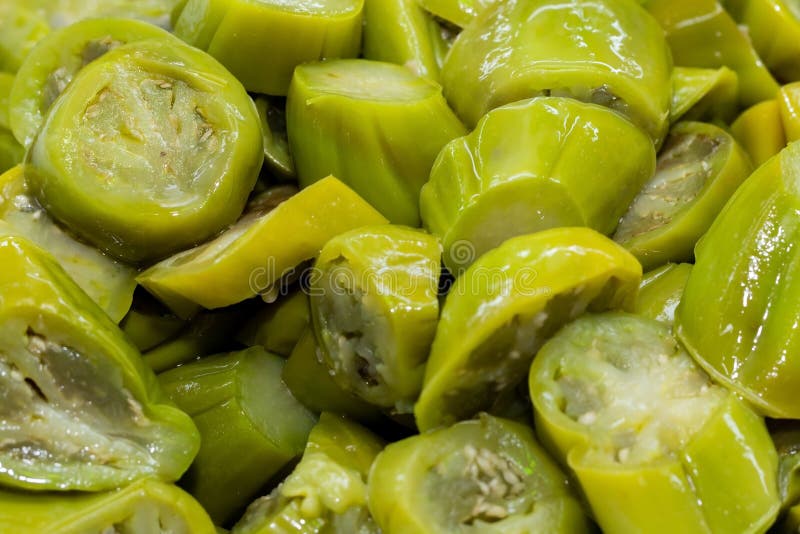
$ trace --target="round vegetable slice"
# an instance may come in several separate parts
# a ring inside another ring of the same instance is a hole
[[[445,302],[425,373],[423,390],[415,407],[416,422],[421,431],[468,418],[489,407],[503,391],[513,388],[522,381],[531,361],[543,343],[564,324],[577,317],[587,310],[632,309],[641,278],[641,266],[627,251],[599,233],[585,228],[558,228],[510,239],[497,248],[483,255],[456,280]]]
[[[300,184],[306,186],[330,174],[336,176],[351,187],[393,223],[419,227],[419,190],[428,179],[435,157],[447,142],[465,133],[463,126],[448,106],[442,95],[440,86],[429,79],[418,77],[407,69],[393,64],[364,60],[338,60],[299,66],[296,70],[287,100],[287,123],[290,147],[294,156]]]
[[[649,138],[631,123],[606,108],[565,98],[541,97],[506,105],[489,112],[468,136],[456,139],[446,145],[435,161],[429,180],[421,189],[420,204],[423,221],[429,230],[443,239],[444,261],[451,273],[458,275],[478,257],[511,237],[559,226],[587,226],[604,233],[611,233],[630,202],[652,174],[655,167],[655,151]]]
[[[683,263],[679,264],[669,263],[644,275],[642,281],[636,305],[634,309],[635,313],[667,324],[672,326],[674,322],[675,311],[681,299],[692,268],[691,264]]]
[[[784,129],[779,104],[775,99],[762,102],[751,107],[741,113],[731,126],[731,133],[746,151],[755,165],[759,166],[780,152],[787,145],[786,133]]]
[[[514,422],[482,414],[479,418],[405,439],[389,445],[376,458],[369,475],[369,507],[375,520],[385,534],[544,532],[559,534],[588,532],[589,526],[580,506],[569,490],[566,477],[536,442],[529,427]]]
[[[738,75],[732,70],[724,66],[717,69],[694,68],[688,67],[674,67],[672,74],[672,98],[670,112],[670,121],[674,123],[681,119],[685,120],[706,121],[718,120],[728,123],[733,119],[737,111],[738,99]]]
[[[243,209],[263,160],[262,136],[255,106],[239,82],[211,57],[172,38],[146,40],[120,46],[86,66],[53,105],[30,151],[25,173],[31,187],[49,213],[72,229],[76,234],[114,256],[125,261],[140,262],[157,259],[207,239],[235,221]]]
[[[584,316],[564,328],[541,348],[529,372],[536,428],[543,444],[573,471],[602,530],[609,532],[762,532],[775,520],[780,504],[776,487],[777,456],[762,418],[732,392],[712,383],[672,335],[668,325],[624,312]]]
[[[710,124],[695,122],[681,122],[672,127],[659,156],[655,174],[633,201],[627,212],[621,219],[613,238],[633,253],[647,270],[668,262],[692,261],[695,244],[707,230],[723,206],[738,187],[750,174],[752,168],[748,157],[732,136],[720,128]]]

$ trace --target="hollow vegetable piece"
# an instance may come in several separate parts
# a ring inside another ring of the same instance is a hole
[[[629,204],[655,170],[655,151],[649,137],[618,114],[604,107],[559,97],[540,97],[506,105],[489,112],[469,135],[454,140],[446,145],[435,161],[429,181],[421,190],[420,205],[424,225],[443,240],[445,266],[457,276],[478,257],[512,237],[555,227],[587,226],[607,234],[613,231]]]
[[[303,450],[309,433],[316,418],[293,397],[280,379],[284,360],[258,346],[240,352],[209,357],[160,374],[159,381],[167,394],[178,406],[192,416],[200,431],[202,443],[197,457],[183,480],[183,485],[202,504],[216,524],[226,524],[257,495],[260,488],[276,473]]]
[[[784,129],[779,105],[776,99],[772,99],[757,104],[743,111],[732,124],[730,129],[731,133],[746,151],[755,165],[757,167],[780,152],[787,144],[786,133]]]
[[[738,106],[738,76],[734,71],[724,66],[716,69],[681,67],[676,66],[672,72],[672,96],[670,112],[670,122],[675,123],[680,119],[698,121],[721,121],[729,124],[735,117]]]
[[[0,292],[3,296],[0,306],[0,391],[4,400],[0,407],[0,481],[4,486],[38,490],[74,490],[97,491],[118,487],[141,478],[156,477],[169,481],[176,480],[187,468],[197,452],[199,441],[197,430],[187,415],[168,403],[151,371],[144,365],[137,350],[128,343],[119,329],[48,254],[24,238],[12,235],[0,237]]]
[[[641,277],[641,266],[626,250],[595,231],[584,228],[558,228],[510,239],[497,248],[483,255],[457,279],[445,302],[425,372],[423,389],[414,410],[418,428],[423,431],[469,418],[491,406],[501,393],[518,385],[542,344],[562,326],[587,311],[633,308]]]
[[[30,151],[25,173],[30,186],[47,211],[86,240],[119,259],[133,263],[155,260],[208,239],[235,221],[242,212],[263,160],[262,136],[255,106],[239,82],[210,56],[170,37],[136,42],[118,47],[84,67],[53,105]]]
[[[566,326],[541,348],[531,368],[529,381],[537,431],[544,445],[574,473],[598,523],[604,532],[700,533],[723,532],[763,532],[775,521],[780,505],[776,481],[777,455],[762,418],[735,394],[711,381],[672,335],[668,324],[622,312],[585,316]]]
[[[687,263],[670,263],[646,273],[643,277],[634,311],[634,313],[659,321],[672,326],[674,322],[675,311],[682,297],[687,281],[692,269],[692,265]]]

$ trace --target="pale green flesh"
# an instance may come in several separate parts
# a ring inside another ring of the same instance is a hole
[[[438,91],[437,86],[415,75],[404,67],[385,63],[360,60],[341,60],[333,62],[316,64],[311,68],[303,68],[303,80],[313,93],[320,95],[336,95],[359,100],[399,102],[415,102],[434,95]]]

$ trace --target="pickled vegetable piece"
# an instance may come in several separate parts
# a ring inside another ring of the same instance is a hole
[[[511,0],[499,2],[482,12],[474,22],[465,28],[454,43],[442,69],[444,94],[459,116],[471,127],[489,110],[508,103],[535,96],[567,96],[609,107],[629,118],[659,143],[666,131],[670,100],[670,81],[671,61],[661,28],[642,7],[626,0],[614,0],[563,2],[556,0]]]
[[[11,128],[17,140],[25,146],[30,146],[44,120],[44,116],[57,98],[82,68],[108,51],[126,43],[155,38],[169,38],[170,33],[146,23],[127,19],[92,19],[72,25],[48,35],[28,56],[18,71],[14,88],[11,93],[10,104],[13,109]]]
[[[285,107],[285,102],[281,104],[277,99],[263,97],[256,98],[255,102],[261,121],[264,144],[265,163],[272,172],[283,178],[293,178],[296,172],[293,159],[289,150],[286,128]]]
[[[137,42],[118,47],[84,67],[53,105],[32,148],[24,171],[32,188],[48,212],[86,240],[119,259],[136,263],[157,259],[207,239],[237,220],[257,177],[263,158],[262,137],[256,108],[238,81],[211,57],[170,37]]]
[[[779,457],[778,478],[778,486],[782,504],[782,510],[786,511],[800,502],[800,428],[795,421],[783,420],[774,420],[767,423]]]
[[[800,231],[800,145],[793,143],[758,169],[734,194],[696,249],[696,262],[676,314],[677,333],[691,354],[713,378],[738,392],[767,416],[797,419],[800,415],[797,392],[800,387],[800,360],[792,357],[800,345],[800,333],[794,325],[800,312],[800,280],[793,276],[798,260],[797,242]]]
[[[489,407],[501,393],[518,385],[542,344],[563,325],[588,310],[632,309],[641,278],[641,266],[628,252],[601,234],[587,228],[559,228],[510,239],[497,248],[484,254],[457,279],[445,302],[426,369],[423,389],[415,408],[416,422],[421,431],[468,418]]]
[[[21,163],[24,157],[24,149],[16,140],[11,132],[0,128],[0,173],[3,173]]]
[[[176,480],[191,463],[199,445],[197,430],[185,414],[167,403],[151,371],[144,366],[137,350],[127,342],[117,327],[45,252],[22,237],[8,236],[0,238],[0,334],[0,398],[0,481],[3,485],[31,489],[98,491],[117,487],[137,479],[154,476],[167,480]]]
[[[141,351],[147,351],[174,337],[185,326],[185,322],[172,314],[153,300],[143,303],[146,299],[140,298],[137,294],[133,307],[121,322],[120,327],[132,343]]]
[[[247,346],[260,345],[269,351],[279,355],[288,357],[310,323],[308,296],[302,289],[286,296],[260,310],[256,315],[252,317],[237,335],[237,339]]]
[[[446,21],[462,28],[468,25],[477,15],[488,7],[497,3],[497,0],[416,0],[423,8],[440,18]]]
[[[428,179],[435,157],[447,142],[465,133],[464,127],[449,108],[441,93],[439,85],[427,79],[418,77],[400,66],[364,60],[340,60],[299,66],[296,70],[287,101],[287,122],[290,146],[295,159],[300,184],[306,186],[332,173],[351,187],[393,223],[419,227],[419,190]]]
[[[746,151],[755,165],[759,166],[779,152],[787,145],[786,134],[784,130],[779,106],[777,100],[767,100],[749,108],[742,113],[731,126],[731,133]]]
[[[260,488],[279,470],[302,451],[315,419],[291,394],[280,379],[283,360],[258,346],[240,352],[206,358],[160,374],[159,381],[170,398],[192,417],[200,430],[202,443],[197,457],[183,480],[184,486],[203,506],[216,523],[223,524],[233,519],[238,512],[257,495]]]
[[[556,97],[543,97],[510,104],[491,111],[480,122],[473,132],[446,145],[434,164],[430,180],[422,189],[420,203],[423,220],[429,230],[443,239],[444,261],[451,273],[459,274],[481,255],[511,237],[560,226],[588,226],[604,233],[611,233],[631,201],[653,173],[655,166],[655,152],[649,138],[625,119],[604,107]]]
[[[691,264],[684,263],[678,264],[670,263],[645,274],[643,278],[634,312],[639,315],[665,323],[672,326],[674,322],[675,311],[681,299],[692,268]]]
[[[345,231],[365,225],[386,223],[385,219],[354,192],[336,178],[328,177],[287,199],[283,194],[268,191],[252,201],[247,212],[238,223],[210,242],[162,261],[141,274],[138,279],[139,283],[178,313],[199,305],[209,308],[224,307],[250,298],[260,293],[269,297],[275,293],[275,284],[305,261],[313,259],[329,239]],[[293,239],[286,240],[286,231],[292,231]]]
[[[50,27],[46,20],[33,11],[17,2],[6,1],[0,4],[0,71],[16,73],[27,55],[36,44],[50,32]]]
[[[727,389],[712,383],[671,334],[668,324],[626,313],[608,313],[581,317],[561,330],[541,348],[529,372],[536,427],[543,444],[573,471],[601,528],[607,532],[762,532],[775,520],[780,504],[776,487],[777,456],[763,420],[750,407]]]
[[[166,29],[170,28],[170,14],[177,0],[25,0],[25,5],[41,17],[48,21],[53,28],[62,28],[89,18],[106,18],[113,17],[135,19],[150,23]]]
[[[0,72],[0,129],[6,130],[10,130],[9,103],[9,96],[14,82],[15,76],[11,74],[3,72]]]
[[[655,174],[636,197],[621,220],[613,239],[622,244],[641,262],[644,269],[648,270],[668,262],[692,261],[695,244],[707,230],[721,209],[736,189],[750,174],[752,168],[748,157],[729,133],[711,124],[695,122],[682,122],[673,126],[659,155]]]
[[[678,119],[703,121],[707,120],[720,120],[727,123],[733,119],[737,110],[738,96],[738,77],[734,71],[725,67],[714,69],[683,67],[674,67],[672,74],[672,102],[670,112],[670,121],[676,123]]]
[[[376,459],[369,476],[369,507],[376,521],[385,534],[420,534],[454,532],[519,532],[582,533],[588,531],[588,522],[576,499],[569,493],[566,477],[536,442],[529,427],[482,413],[479,419],[462,422],[450,427],[411,437],[389,445]]]
[[[309,435],[303,458],[291,474],[269,495],[256,500],[232,530],[232,534],[264,534],[276,532],[294,532],[312,534],[320,532],[335,532],[364,534],[380,532],[374,523],[367,508],[367,476],[375,457],[383,447],[382,441],[364,428],[340,416],[324,412]]]
[[[333,238],[324,246],[316,263],[310,300],[313,325],[324,359],[336,381],[344,388],[373,404],[402,413],[410,413],[421,388],[425,364],[436,329],[439,311],[438,290],[441,260],[441,246],[436,238],[419,230],[396,226],[385,225],[359,228]]]
[[[363,0],[322,0],[311,2],[300,0],[189,0],[175,23],[175,33],[190,44],[206,50],[239,79],[248,91],[280,96],[286,95],[295,67],[303,63],[325,59],[357,57],[360,52]]]
[[[789,143],[800,139],[800,82],[796,82],[781,87],[776,98],[780,112],[781,120],[786,138]]]
[[[800,505],[796,505],[789,509],[788,511],[781,521],[779,525],[774,528],[774,532],[789,534],[796,533],[800,527]]]
[[[21,534],[57,533],[62,534],[105,533],[160,534],[215,534],[215,529],[208,515],[194,499],[176,486],[164,483],[154,479],[144,479],[114,491],[85,494],[53,494],[12,492],[7,490],[0,491],[0,531]]]

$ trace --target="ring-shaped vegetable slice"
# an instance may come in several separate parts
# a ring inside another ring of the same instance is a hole
[[[735,116],[738,104],[738,76],[734,71],[726,67],[714,69],[683,67],[674,67],[672,74],[672,98],[670,112],[670,120],[673,124],[679,120],[710,121],[717,120],[729,123]]]
[[[644,274],[640,288],[635,308],[634,313],[659,321],[672,326],[674,322],[675,311],[681,299],[692,268],[691,264],[684,263],[678,264],[670,263]]]
[[[730,127],[731,133],[746,151],[757,168],[769,159],[777,154],[786,146],[787,142],[782,120],[780,107],[776,99],[772,99],[757,104],[743,111]]]

